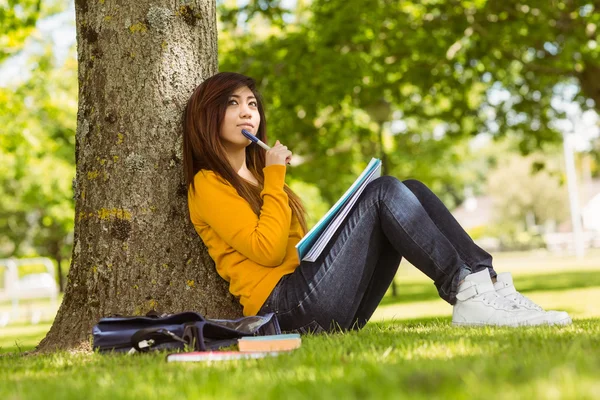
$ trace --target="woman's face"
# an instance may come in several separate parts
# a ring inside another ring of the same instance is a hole
[[[252,142],[241,134],[243,128],[256,136],[260,122],[260,115],[258,109],[258,102],[253,93],[248,87],[245,86],[238,89],[229,97],[224,118],[221,124],[220,134],[225,146],[230,148],[233,147],[246,147]]]

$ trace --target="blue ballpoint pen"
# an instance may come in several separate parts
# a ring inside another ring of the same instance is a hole
[[[243,130],[241,131],[244,136],[253,142],[257,144],[266,150],[270,150],[270,147],[255,136],[246,130],[245,129],[241,129]],[[288,162],[287,164],[289,165],[290,163]]]
[[[257,144],[266,150],[270,150],[270,147],[255,136],[246,130],[244,129],[242,129],[242,134],[247,138],[253,142]]]

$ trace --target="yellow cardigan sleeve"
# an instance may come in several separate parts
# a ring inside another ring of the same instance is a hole
[[[195,182],[196,194],[193,198],[192,209],[196,212],[199,219],[211,227],[219,236],[223,240],[234,249],[246,257],[259,264],[271,267],[279,266],[283,261],[286,254],[292,214],[288,197],[284,190],[286,166],[282,165],[271,165],[264,168],[264,187],[260,194],[263,202],[259,217],[255,214],[246,200],[242,198],[232,186],[223,182],[213,173],[197,173],[198,178]]]

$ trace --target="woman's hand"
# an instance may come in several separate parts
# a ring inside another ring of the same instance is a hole
[[[266,151],[266,155],[265,166],[274,165],[285,165],[290,163],[292,155],[292,152],[288,150],[287,146],[282,145],[278,139],[275,144],[271,149]]]

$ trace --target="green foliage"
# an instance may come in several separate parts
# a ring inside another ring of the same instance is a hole
[[[578,85],[575,100],[585,109],[600,106],[600,79],[596,30],[600,17],[590,1],[562,2],[538,2],[526,5],[516,0],[501,2],[469,1],[458,2],[450,1],[399,2],[355,0],[314,0],[307,7],[303,1],[287,14],[287,23],[282,25],[278,19],[267,29],[254,22],[252,12],[237,13],[225,2],[221,4],[222,28],[220,32],[220,69],[237,71],[255,77],[267,101],[270,135],[281,140],[299,154],[307,157],[306,162],[292,171],[294,177],[317,185],[328,203],[335,200],[372,156],[382,156],[377,135],[382,124],[386,133],[383,148],[388,155],[389,173],[400,178],[415,177],[440,190],[446,202],[460,202],[460,189],[466,182],[473,183],[473,174],[455,165],[469,161],[463,142],[467,138],[486,131],[500,137],[510,134],[519,138],[519,149],[523,154],[535,151],[545,143],[557,141],[561,138],[550,122],[562,114],[550,102],[561,84]],[[263,22],[274,14],[285,19],[286,13],[278,9],[268,14],[269,2],[250,1],[248,6],[263,9],[257,20]],[[392,120],[403,121],[399,132],[388,124]],[[389,108],[390,119],[383,118],[382,108]]]
[[[59,260],[68,258],[70,254],[74,212],[71,183],[75,173],[74,156],[77,101],[76,61],[72,56],[61,66],[55,65],[50,47],[43,55],[35,56],[31,61],[35,67],[30,79],[18,87],[0,88],[0,125],[5,128],[0,138],[0,156],[3,161],[0,165],[0,225],[8,227],[6,234],[0,238],[0,257],[35,255],[40,254]]]
[[[27,38],[34,32],[36,23],[39,19],[59,11],[63,9],[66,2],[65,0],[45,0],[42,4],[42,0],[5,0],[0,2],[0,64],[9,57],[19,52],[23,47]]]
[[[28,0],[22,1],[8,0],[0,3],[0,63],[6,58],[15,53],[21,49],[26,39],[34,29],[41,9],[41,0]]]
[[[338,72],[328,70],[333,75],[328,79],[313,73],[311,62],[319,54],[305,55],[306,48],[295,50],[303,34],[290,34],[285,43],[276,43],[285,39],[271,38],[264,43],[246,43],[242,37],[237,49],[230,51],[222,50],[221,70],[235,70],[256,77],[267,103],[268,123],[271,140],[279,139],[293,149],[294,153],[303,157],[304,162],[290,170],[290,176],[317,185],[326,201],[331,205],[351,183],[372,157],[381,157],[381,149],[378,145],[379,124],[367,113],[356,106],[355,101],[347,90],[331,81]],[[464,152],[466,144],[463,140],[447,138],[439,141],[433,134],[433,123],[422,123],[423,132],[419,134],[411,130],[391,137],[389,123],[383,125],[386,133],[384,145],[388,161],[388,173],[402,179],[418,178],[436,187],[456,193],[463,182],[462,175],[453,174],[458,166],[469,154]],[[321,63],[333,62],[333,66],[341,66],[323,54]],[[232,44],[223,39],[225,49]],[[343,76],[334,79],[344,80]]]
[[[289,184],[290,188],[303,200],[303,204],[307,212],[307,229],[311,229],[328,210],[329,208],[326,202],[322,198],[319,190],[315,185],[311,185],[301,181],[291,180]]]

